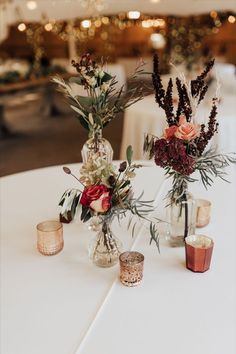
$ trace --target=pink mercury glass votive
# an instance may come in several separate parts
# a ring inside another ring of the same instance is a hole
[[[37,248],[40,253],[47,256],[54,255],[58,253],[62,250],[64,245],[63,236],[63,224],[58,221],[50,220],[39,223],[37,226]]]

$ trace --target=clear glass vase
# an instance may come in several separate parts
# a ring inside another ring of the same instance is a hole
[[[85,163],[92,157],[96,154],[96,156],[102,157],[104,159],[108,162],[112,162],[113,156],[113,150],[109,141],[102,137],[102,131],[101,129],[92,133],[92,137],[87,140],[84,144],[81,152],[82,158],[83,163]]]
[[[107,220],[102,222],[100,229],[97,233],[96,237],[92,241],[89,247],[89,256],[94,264],[100,267],[111,267],[116,264],[119,260],[119,256],[122,250],[122,244],[119,239],[115,237],[111,229],[111,220]]]
[[[169,243],[172,247],[177,247],[184,246],[186,237],[195,233],[196,221],[196,203],[191,193],[190,194],[186,188],[181,196],[177,195],[174,195],[167,208],[167,216],[168,220],[167,229],[167,239]]]

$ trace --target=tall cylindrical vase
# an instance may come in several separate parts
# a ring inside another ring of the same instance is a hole
[[[167,239],[169,243],[172,247],[177,247],[184,246],[185,242],[185,238],[190,235],[195,233],[196,221],[196,204],[192,194],[188,192],[187,187],[181,195],[175,193],[172,199],[171,199],[167,208],[168,219],[167,230]]]
[[[114,265],[118,262],[122,249],[122,244],[119,239],[115,237],[111,229],[111,220],[106,220],[101,223],[101,226],[95,238],[90,245],[89,250],[89,256],[94,264],[100,267],[110,267]]]
[[[109,141],[102,137],[102,129],[92,132],[92,135],[84,144],[81,152],[82,158],[83,163],[86,163],[91,157],[92,159],[94,155],[97,157],[101,157],[108,162],[112,162],[113,156],[113,150]]]

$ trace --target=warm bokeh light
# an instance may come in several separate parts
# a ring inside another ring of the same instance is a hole
[[[91,26],[91,21],[89,20],[84,20],[81,22],[81,26],[84,28],[90,28]]]
[[[25,23],[20,23],[17,28],[18,28],[18,30],[22,32],[26,30],[26,26]]]
[[[143,20],[142,22],[142,26],[143,28],[158,27],[164,27],[165,25],[165,20],[163,19],[150,19],[146,20]]]
[[[52,30],[53,28],[52,24],[51,23],[47,23],[44,27],[47,32],[48,30],[48,32]]]
[[[30,10],[35,10],[37,7],[37,2],[32,0],[33,1],[27,1],[27,8]]]
[[[151,43],[152,43],[152,47],[155,49],[161,49],[165,47],[166,41],[163,35],[159,33],[152,33],[150,37]]]
[[[218,15],[216,11],[212,11],[211,10],[210,15],[212,18],[216,18]]]
[[[231,15],[228,17],[228,22],[230,23],[234,23],[236,20],[235,16]]]
[[[131,19],[138,19],[140,16],[140,12],[138,11],[129,11],[127,14],[128,18]]]
[[[160,0],[150,0],[151,3],[156,3],[160,2]]]

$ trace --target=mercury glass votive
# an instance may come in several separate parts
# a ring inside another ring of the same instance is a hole
[[[186,267],[194,272],[204,272],[208,270],[210,266],[213,248],[214,244],[212,239],[206,236],[202,235],[193,235],[186,237],[185,242],[186,263]]]
[[[200,228],[205,226],[208,225],[208,224],[210,220],[211,206],[211,202],[207,200],[201,199],[197,199],[196,202],[197,211],[196,216],[196,227]]]
[[[130,287],[137,286],[141,281],[143,277],[143,275],[144,255],[138,252],[130,251],[131,252],[126,252],[122,253],[119,257],[120,265],[120,280],[123,285]]]
[[[62,250],[64,245],[63,234],[63,224],[58,221],[50,220],[39,223],[37,226],[37,248],[40,253],[47,256],[54,255],[58,253]]]

